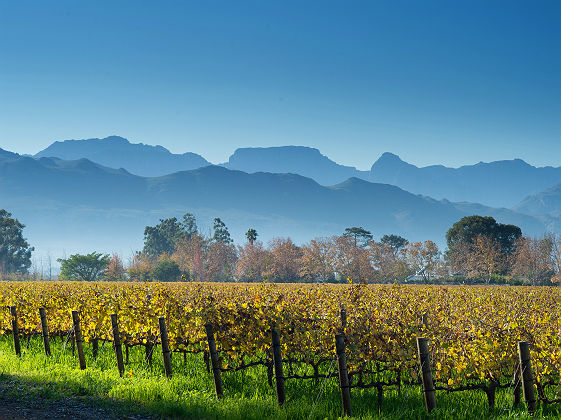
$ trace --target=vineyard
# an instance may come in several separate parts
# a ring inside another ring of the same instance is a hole
[[[379,405],[388,390],[423,386],[417,338],[428,338],[428,361],[435,390],[451,392],[470,391],[485,392],[491,410],[495,406],[495,390],[506,390],[517,403],[525,374],[520,369],[518,342],[528,342],[537,401],[543,405],[561,403],[561,290],[557,288],[459,287],[340,285],[176,283],[87,283],[65,282],[28,283],[0,282],[0,307],[15,307],[15,315],[6,309],[0,311],[0,335],[11,335],[16,317],[22,343],[43,333],[38,309],[43,307],[51,339],[66,343],[76,341],[76,346],[102,346],[106,341],[123,345],[127,361],[129,352],[140,347],[148,360],[169,350],[176,355],[202,354],[201,369],[213,370],[217,396],[228,395],[228,387],[222,388],[221,377],[258,366],[264,366],[269,384],[276,387],[279,403],[284,403],[284,389],[279,389],[279,381],[311,381],[319,386],[329,378],[341,377],[341,368],[346,370],[347,382],[339,384],[352,400],[342,403],[346,413],[350,413],[354,390],[373,388],[377,391]],[[76,321],[80,327],[79,335],[73,335]],[[347,365],[340,365],[342,351]],[[72,311],[77,311],[78,317],[73,320]],[[119,337],[114,335],[116,321]],[[336,335],[340,340],[336,351]]]

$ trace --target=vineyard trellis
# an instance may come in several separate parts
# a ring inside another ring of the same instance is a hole
[[[217,398],[224,396],[221,374],[260,365],[266,367],[270,386],[274,377],[278,404],[283,405],[286,400],[284,385],[285,380],[325,380],[338,375],[344,414],[351,414],[350,391],[354,388],[377,388],[380,407],[384,388],[422,385],[427,411],[436,407],[435,390],[451,391],[481,390],[486,393],[490,409],[495,406],[495,391],[500,388],[513,389],[514,405],[519,402],[521,389],[529,411],[535,410],[537,402],[548,404],[559,403],[561,360],[561,292],[559,288],[460,287],[402,286],[179,283],[175,284],[143,283],[5,282],[0,284],[0,305],[11,309],[0,313],[0,334],[13,334],[16,354],[21,354],[20,338],[42,335],[46,354],[50,355],[49,337],[63,337],[73,330],[81,368],[86,369],[81,342],[91,343],[97,353],[98,340],[113,341],[119,373],[124,373],[121,345],[125,346],[127,361],[129,347],[144,346],[148,364],[156,345],[161,346],[166,376],[172,376],[170,357],[171,352],[202,353],[208,370],[212,371]],[[294,366],[308,366],[313,373],[303,373]],[[332,368],[335,357],[338,362],[336,372]]]

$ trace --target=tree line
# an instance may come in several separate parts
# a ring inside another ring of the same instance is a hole
[[[146,226],[144,233],[144,246],[141,252],[136,253],[126,269],[118,256],[105,256],[108,265],[103,276],[109,280],[156,281],[193,280],[199,281],[278,282],[361,282],[366,283],[425,282],[497,283],[547,285],[559,282],[561,265],[561,236],[546,235],[541,238],[524,237],[517,226],[497,223],[493,217],[471,216],[462,218],[449,229],[446,236],[447,248],[443,253],[433,241],[414,242],[395,234],[386,234],[376,241],[370,232],[362,227],[349,227],[340,235],[313,239],[302,245],[297,245],[289,238],[275,238],[266,244],[258,240],[258,232],[252,228],[246,232],[246,243],[235,245],[225,224],[220,218],[214,219],[212,234],[207,236],[200,233],[194,215],[186,213],[180,221],[176,218],[162,219],[156,226]]]
[[[297,245],[289,238],[275,238],[266,244],[258,240],[259,234],[254,228],[247,229],[245,243],[235,245],[225,223],[219,218],[214,218],[212,235],[204,235],[199,231],[195,217],[187,212],[181,219],[174,218],[160,219],[159,224],[145,227],[143,249],[135,254],[126,265],[119,256],[94,252],[84,255],[76,254],[58,260],[61,265],[60,278],[68,280],[155,281],[294,282],[351,282],[374,283],[411,282],[501,283],[514,284],[549,285],[561,283],[561,235],[547,234],[540,238],[523,237],[520,227],[498,223],[494,218],[474,215],[462,218],[449,229],[446,235],[447,248],[443,251],[431,240],[415,242],[394,234],[387,234],[376,240],[370,232],[362,227],[349,227],[339,235],[313,239],[303,245]],[[4,272],[26,273],[30,265],[30,257],[33,250],[22,236],[23,225],[4,210],[0,210],[0,269]]]

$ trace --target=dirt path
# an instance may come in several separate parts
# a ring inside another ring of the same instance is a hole
[[[22,382],[16,379],[3,376],[0,380],[0,420],[21,420],[58,419],[64,420],[77,419],[92,419],[99,420],[112,419],[147,420],[151,417],[136,415],[125,415],[123,409],[119,407],[119,403],[111,400],[102,401],[89,398],[76,396],[66,397],[59,397],[50,392],[48,384],[36,385]]]

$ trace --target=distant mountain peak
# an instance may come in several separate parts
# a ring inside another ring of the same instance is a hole
[[[342,187],[357,186],[368,185],[372,184],[372,183],[363,179],[355,177],[351,177],[346,180],[332,187]]]
[[[121,144],[130,144],[129,140],[123,137],[116,135],[112,135],[99,140],[101,140],[103,142],[107,142]]]
[[[150,145],[142,143],[132,143],[126,138],[116,135],[112,135],[104,138],[77,139],[73,139],[58,141],[56,141],[48,147],[36,155],[36,157],[43,156],[46,151],[63,147],[82,148],[94,148],[117,147],[124,148],[128,147],[136,149],[145,149],[156,150],[160,152],[171,153],[168,149],[160,145]]]
[[[397,161],[402,162],[404,161],[398,156],[398,155],[391,152],[385,152],[380,156],[379,160]]]
[[[561,214],[561,184],[557,184],[539,193],[528,196],[513,208],[514,210],[529,214],[541,214],[543,215],[548,214],[553,216]]]
[[[481,161],[474,165],[468,165],[462,166],[462,168],[466,167],[477,166],[495,166],[499,167],[502,166],[520,168],[524,167],[525,168],[536,168],[529,164],[524,160],[519,158],[507,160],[502,160],[487,162]]]
[[[88,144],[118,145],[124,145],[131,144],[128,139],[116,135],[112,135],[104,138],[76,139],[56,140],[50,147],[54,145],[60,146],[61,145],[67,145],[71,144],[73,145],[90,143]]]
[[[116,135],[112,135],[101,139],[97,138],[78,140],[57,141],[35,155],[36,158],[45,157],[54,157],[66,160],[76,160],[84,158],[107,167],[118,169],[122,168],[131,173],[147,177],[160,176],[179,171],[190,170],[210,165],[208,161],[201,156],[194,153],[174,154],[164,147],[159,145],[155,146],[138,143],[132,143],[127,139]]]
[[[236,149],[229,159],[229,163],[238,159],[243,158],[249,155],[261,155],[265,154],[270,155],[276,155],[280,153],[286,155],[290,155],[294,156],[299,155],[304,155],[308,157],[312,156],[317,157],[321,157],[328,159],[326,156],[322,155],[320,151],[316,148],[305,146],[287,145],[289,146],[256,147],[245,147]]]
[[[397,155],[393,153],[389,152],[384,152],[374,163],[371,168],[371,171],[374,172],[378,170],[387,170],[404,167],[410,167],[415,168],[417,167],[404,161]]]
[[[373,183],[360,178],[355,177],[351,177],[346,180],[335,185],[329,187],[330,189],[337,190],[358,190],[356,191],[362,190],[365,188],[369,188]]]
[[[522,159],[518,158],[516,158],[512,161],[517,165],[518,165],[522,167],[534,168],[534,166],[528,163]]]
[[[19,154],[5,150],[0,148],[0,160],[6,160],[19,158],[20,156]]]
[[[482,203],[496,207],[509,207],[514,205],[526,196],[541,191],[561,181],[561,168],[546,167],[542,168],[537,168],[518,158],[516,159],[485,162],[453,168],[437,165],[418,167],[403,161],[396,155],[390,153],[384,153],[372,166],[370,180],[395,185],[413,193],[427,195],[437,199],[447,198],[454,202],[460,202],[465,201]]]
[[[292,146],[256,147],[238,148],[230,157],[227,163],[221,165],[227,168],[240,170],[249,173],[263,172],[276,173],[287,173],[298,174],[312,179],[322,185],[332,185],[337,184],[351,177],[369,178],[368,172],[362,172],[353,167],[341,165],[322,154],[318,149],[306,146]]]

